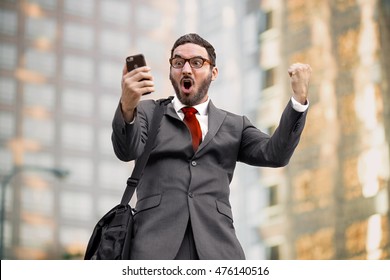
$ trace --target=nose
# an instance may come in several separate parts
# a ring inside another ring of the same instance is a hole
[[[192,69],[189,62],[190,61],[186,61],[182,69],[182,73],[192,73]]]

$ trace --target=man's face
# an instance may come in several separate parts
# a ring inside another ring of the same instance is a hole
[[[212,67],[209,63],[205,62],[202,67],[197,69],[190,66],[189,62],[186,62],[182,68],[175,68],[171,67],[170,72],[170,79],[176,93],[177,98],[184,104],[188,106],[193,106],[205,102],[208,97],[208,91],[211,81],[216,79],[218,72],[217,67]],[[178,46],[174,51],[172,57],[180,57],[185,59],[189,59],[195,57],[201,57],[209,60],[208,54],[205,48],[196,44],[188,43]]]

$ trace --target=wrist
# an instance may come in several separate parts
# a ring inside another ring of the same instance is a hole
[[[133,107],[127,108],[126,109],[121,101],[121,109],[122,115],[125,121],[125,122],[129,123],[133,121],[135,113],[136,108],[131,108]]]
[[[307,98],[305,104],[303,104],[296,100],[294,96],[292,96],[291,99],[293,109],[299,112],[303,112],[306,111],[309,106],[309,100],[308,102]]]
[[[299,95],[301,96],[293,95],[294,100],[298,102],[302,105],[307,105],[307,97],[305,96]]]

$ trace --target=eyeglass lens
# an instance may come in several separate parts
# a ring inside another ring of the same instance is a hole
[[[183,68],[186,62],[188,61],[191,67],[194,68],[201,68],[206,60],[200,57],[194,57],[189,59],[179,58],[181,57],[176,57],[172,59],[171,60],[171,65],[175,68]]]

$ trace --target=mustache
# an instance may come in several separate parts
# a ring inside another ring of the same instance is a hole
[[[180,83],[181,83],[185,80],[191,80],[191,81],[194,85],[194,80],[191,76],[187,75],[186,75],[181,78]]]

